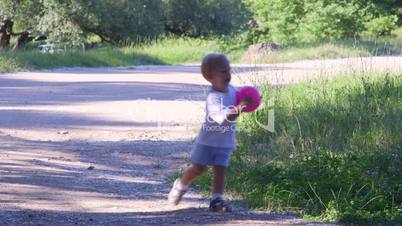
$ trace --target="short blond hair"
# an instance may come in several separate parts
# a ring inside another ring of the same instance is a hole
[[[202,61],[201,68],[201,72],[204,77],[204,78],[208,79],[206,75],[217,68],[217,66],[222,64],[222,62],[226,62],[229,63],[229,61],[226,56],[226,55],[218,53],[212,53],[205,56]]]

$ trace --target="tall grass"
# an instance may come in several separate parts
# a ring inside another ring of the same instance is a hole
[[[265,104],[274,99],[275,123],[275,133],[270,133],[259,126],[257,121],[265,123],[268,117],[268,111],[263,109],[251,114],[243,115],[239,120],[238,148],[235,152],[228,171],[227,188],[243,198],[252,207],[280,211],[292,211],[323,220],[334,220],[364,223],[375,221],[382,222],[401,222],[402,218],[402,120],[402,75],[396,76],[379,75],[368,78],[355,75],[333,81],[318,80],[274,90],[267,85],[261,87]],[[200,180],[199,185],[205,188],[207,176]]]
[[[5,72],[12,72],[16,71],[23,70],[25,66],[16,60],[14,56],[11,56],[7,54],[0,54],[0,73]]]
[[[41,53],[33,49],[22,51],[13,52],[9,51],[4,51],[0,52],[0,72],[48,68],[65,67],[89,67],[112,66],[127,66],[149,64],[156,64],[161,65],[168,64],[199,63],[203,55],[212,52],[218,51],[218,48],[214,40],[208,40],[185,38],[162,38],[158,40],[150,40],[140,45],[128,45],[125,47],[102,47],[97,49],[85,51],[81,50],[75,50],[63,51],[52,53]]]
[[[154,58],[136,53],[128,54],[123,53],[120,49],[112,48],[103,48],[98,50],[88,51],[70,51],[54,53],[42,53],[35,51],[8,52],[2,54],[4,58],[12,59],[12,61],[19,65],[24,69],[37,69],[63,67],[89,67],[112,66],[124,66],[140,64],[163,64],[164,62]]]
[[[258,53],[246,54],[243,56],[242,61],[246,63],[260,63],[264,64],[266,63],[270,64],[275,63],[287,63],[301,60],[324,59],[328,59],[352,57],[386,56],[395,55],[402,55],[402,40],[397,36],[393,37],[387,37],[376,39],[354,40],[341,40],[308,44],[297,44],[286,46],[279,50]]]
[[[247,48],[240,43],[241,40],[235,37],[217,37],[210,39],[199,39],[180,37],[161,37],[156,40],[148,40],[140,44],[128,44],[124,47],[117,47],[105,46],[92,50],[85,51],[81,50],[72,50],[53,53],[41,53],[36,50],[33,44],[29,45],[29,48],[18,52],[0,51],[0,72],[61,67],[89,67],[112,66],[127,66],[145,64],[170,64],[199,63],[201,58],[205,55],[212,52],[221,52],[227,54],[233,63],[281,63],[292,62],[300,60],[356,57],[386,55],[400,55],[402,51],[401,38],[398,31],[391,37],[387,37],[379,39],[353,40],[343,40],[311,44],[295,44],[290,46],[286,46],[279,50],[271,51],[265,54],[247,53]]]
[[[173,38],[165,37],[158,40],[154,40],[138,45],[132,45],[122,48],[122,51],[126,54],[133,54],[135,53],[145,55],[162,61],[167,64],[194,63],[199,63],[203,56],[211,52],[215,52],[218,48],[217,43],[213,40],[196,39],[188,38]]]

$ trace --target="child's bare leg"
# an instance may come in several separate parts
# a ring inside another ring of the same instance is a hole
[[[211,210],[209,211],[218,212],[222,211],[227,212],[232,212],[232,206],[224,201],[223,197],[225,178],[225,174],[226,168],[223,166],[214,166],[213,168],[214,176],[213,174],[212,192],[212,196],[209,208]]]
[[[213,166],[213,175],[212,190],[212,194],[222,194],[223,196],[224,188],[225,178],[225,174],[226,168],[223,166]]]
[[[183,196],[187,191],[188,187],[192,182],[195,178],[202,174],[207,168],[207,166],[198,164],[194,164],[188,169],[187,169],[181,179],[176,179],[169,193],[168,198],[169,202],[175,205],[179,204]]]
[[[193,165],[189,168],[186,170],[181,179],[181,183],[186,186],[190,185],[196,178],[206,171],[207,167],[208,166],[193,163]]]

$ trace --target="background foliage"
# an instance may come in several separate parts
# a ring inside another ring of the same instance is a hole
[[[321,0],[317,1],[295,0],[245,0],[254,13],[254,20],[259,21],[259,25],[253,29],[259,30],[259,41],[269,39],[276,43],[287,44],[297,42],[313,42],[331,39],[350,38],[355,38],[365,34],[376,36],[388,34],[401,21],[402,5],[402,1],[396,0],[389,0],[385,1],[377,0],[370,0],[366,1],[360,0]]]
[[[257,42],[264,42],[271,41],[279,44],[306,43],[344,38],[357,38],[363,36],[378,36],[387,35],[401,23],[402,7],[402,1],[398,0],[347,0],[321,0],[317,1],[297,0],[224,0],[220,1],[208,0],[138,0],[134,1],[126,0],[65,0],[0,0],[0,25],[9,20],[13,21],[15,30],[20,32],[27,31],[32,37],[45,36],[49,43],[60,43],[75,46],[88,42],[89,37],[96,35],[104,41],[114,44],[135,43],[164,34],[172,33],[179,36],[204,37],[220,35],[243,36],[242,42],[247,45]]]

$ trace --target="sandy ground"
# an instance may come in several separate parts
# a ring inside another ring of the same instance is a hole
[[[282,215],[266,212],[251,212],[238,207],[230,214],[214,214],[207,211],[208,200],[192,189],[181,204],[175,207],[169,205],[166,200],[170,185],[167,179],[175,172],[182,171],[186,166],[192,143],[196,135],[195,130],[202,122],[204,101],[207,85],[200,75],[198,65],[177,66],[144,66],[121,68],[99,68],[93,69],[81,68],[28,72],[0,75],[0,225],[170,225],[313,225],[318,223],[309,222],[287,215]],[[368,75],[375,71],[401,73],[402,57],[380,57],[376,58],[353,58],[340,60],[310,61],[276,65],[233,65],[233,84],[237,86],[266,82],[276,85],[283,85],[317,77],[331,78],[335,75],[353,72],[362,72]]]

